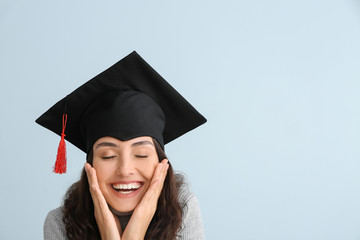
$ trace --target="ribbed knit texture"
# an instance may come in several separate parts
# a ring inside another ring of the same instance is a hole
[[[182,230],[179,234],[179,237],[175,240],[203,240],[205,239],[202,221],[201,218],[200,208],[196,196],[186,190],[187,191],[181,191],[179,198],[180,203],[188,205],[183,209],[183,213]],[[66,236],[65,227],[62,221],[63,214],[62,207],[59,207],[49,212],[46,218],[44,225],[44,240],[68,240]],[[131,215],[126,216],[118,216],[122,226],[126,226],[129,220]]]

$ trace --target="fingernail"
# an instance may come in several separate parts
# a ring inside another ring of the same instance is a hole
[[[161,163],[159,163],[160,166],[159,167],[160,170],[163,166],[163,164]]]

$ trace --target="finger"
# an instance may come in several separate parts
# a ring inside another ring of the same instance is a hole
[[[168,161],[167,159],[163,159],[158,165],[157,168],[154,173],[154,178],[153,176],[154,180],[162,179],[160,178],[165,174],[163,173],[167,172]]]
[[[97,178],[96,176],[96,172],[94,168],[88,163],[85,163],[85,169],[87,176],[89,184],[90,187],[94,185],[97,186],[98,186]]]
[[[85,169],[87,174],[89,185],[89,186],[93,186],[98,188],[99,187],[98,183],[97,176],[95,168],[94,168],[88,163],[85,164]]]
[[[166,162],[162,163],[165,164],[162,169],[161,175],[159,181],[159,185],[158,189],[159,193],[158,193],[160,196],[160,193],[163,187],[167,174],[169,166],[167,159],[166,158]]]
[[[165,159],[162,161],[162,165],[163,164],[165,165],[162,170],[163,170],[161,175],[162,179],[163,177],[162,182],[165,180],[169,167],[169,164],[167,159]]]
[[[97,176],[95,168],[91,167],[89,170],[91,180],[91,184],[94,186],[99,187],[98,182]]]
[[[88,163],[85,163],[84,166],[86,174],[88,179],[89,185],[91,185],[91,182],[89,170],[91,167],[92,166]]]
[[[166,159],[165,159],[160,163],[164,165],[163,166],[161,169],[159,176],[160,183],[161,185],[164,181],[166,177],[169,166],[168,160]]]
[[[97,176],[96,171],[94,168],[91,168],[90,170],[92,185],[91,187],[94,193],[94,197],[96,198],[97,203],[99,206],[101,210],[108,210],[108,206],[104,197],[102,193],[98,184]]]
[[[89,185],[89,190],[90,192],[95,206],[98,205],[97,188],[96,184],[94,184],[93,177],[94,173],[91,171],[92,167],[89,163],[85,163],[85,170],[86,172]]]
[[[93,180],[91,179],[93,179],[91,175],[91,170],[92,166],[88,163],[84,163],[86,164],[84,165],[88,181],[89,185],[89,189],[92,194],[93,191],[93,187],[92,189],[93,184]]]
[[[154,197],[158,197],[159,196],[163,186],[166,176],[169,165],[167,159],[165,159],[160,163],[158,164],[157,168],[156,168],[147,193],[148,196],[154,195]]]
[[[162,169],[161,167],[160,172],[158,176],[158,187],[160,188],[160,192],[162,188],[166,177],[169,166],[168,161],[169,160],[165,159],[160,163],[163,164]]]
[[[96,171],[89,163],[86,163],[85,165],[85,169],[87,174],[89,185],[89,189],[95,206],[97,206],[101,209],[107,207],[105,198],[104,197],[99,187],[97,178]]]
[[[162,162],[158,163],[158,165],[156,167],[151,180],[150,185],[151,186],[156,185],[156,184],[159,180],[162,174],[162,169],[163,171],[164,163],[163,165],[164,159]]]

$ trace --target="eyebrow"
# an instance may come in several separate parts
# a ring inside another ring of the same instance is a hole
[[[132,144],[131,146],[133,147],[145,145],[152,145],[153,147],[153,143],[147,140],[142,140],[144,141],[139,141]]]
[[[95,149],[99,148],[100,147],[118,147],[118,145],[114,143],[110,142],[102,142],[98,144],[97,145]]]
[[[98,149],[100,147],[118,147],[118,145],[114,143],[110,142],[102,142],[98,144],[97,144],[95,149]],[[147,140],[142,140],[144,141],[139,141],[132,144],[131,147],[135,147],[145,145],[152,145],[153,147],[153,143],[152,142]]]

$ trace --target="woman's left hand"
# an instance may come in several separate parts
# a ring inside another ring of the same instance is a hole
[[[159,197],[163,187],[169,165],[167,159],[165,159],[160,163],[158,164],[155,170],[149,187],[147,191],[143,197],[141,201],[135,209],[131,218],[123,234],[122,239],[134,239],[138,240],[139,239],[143,240],[149,225],[154,215],[156,210]]]

